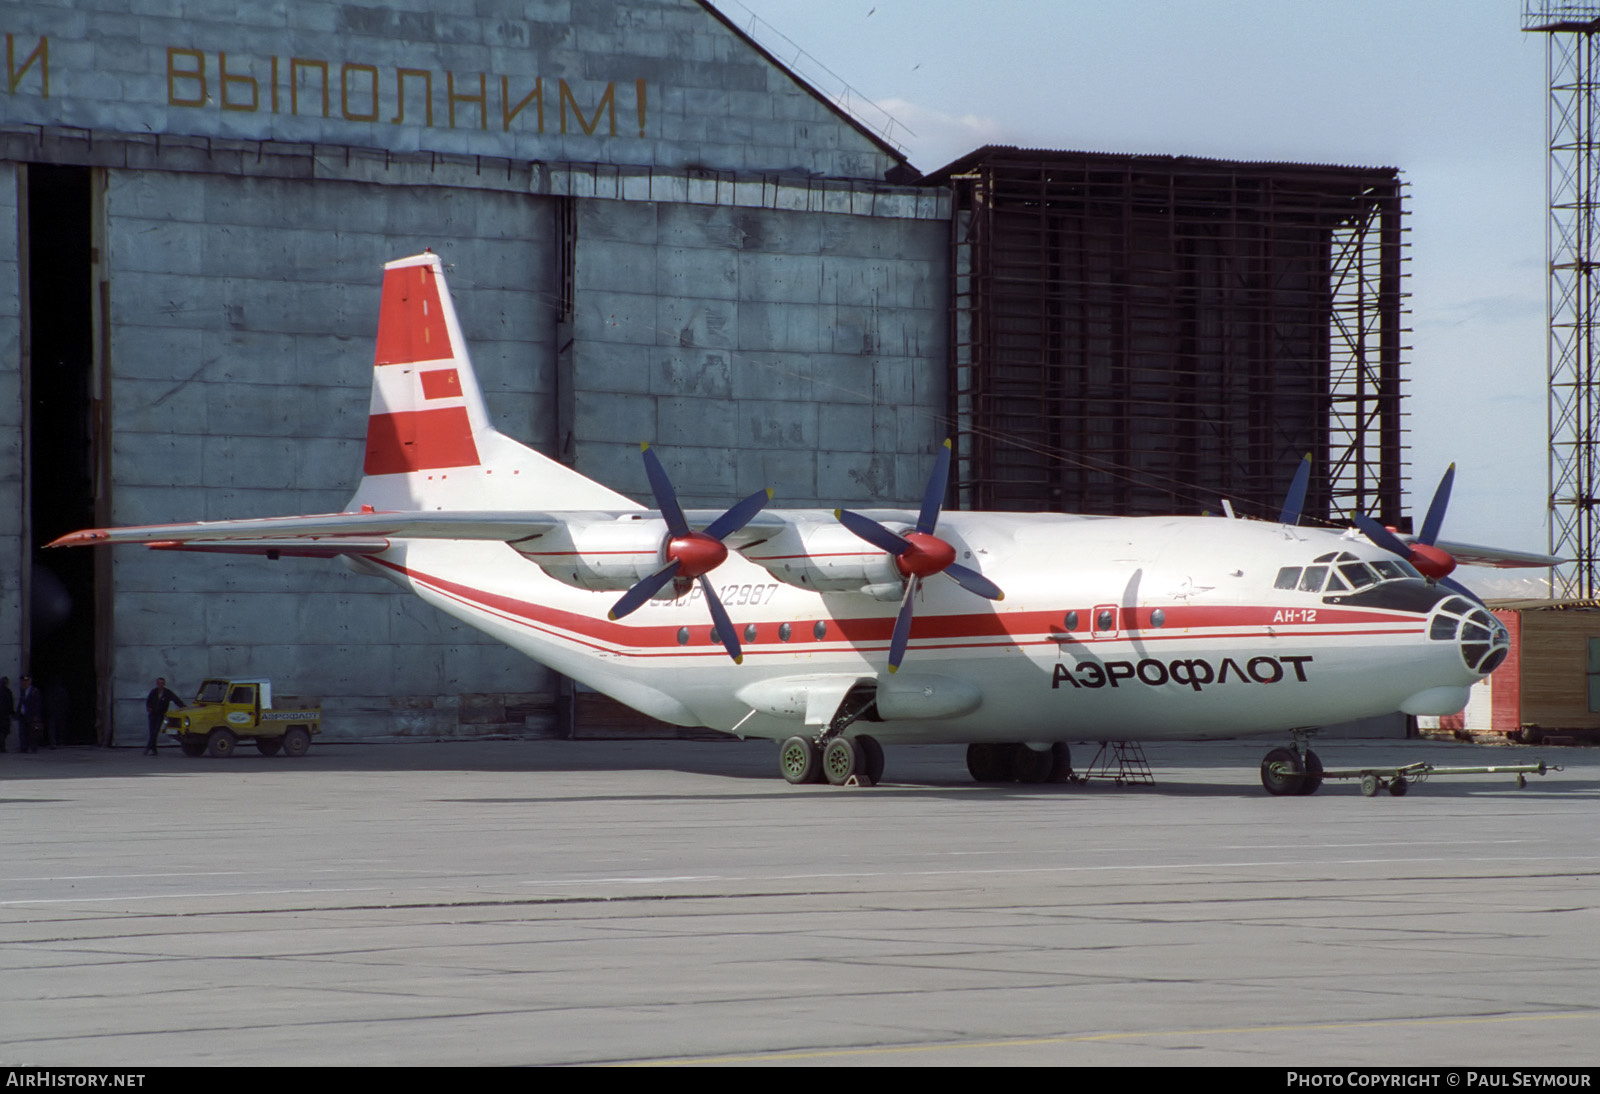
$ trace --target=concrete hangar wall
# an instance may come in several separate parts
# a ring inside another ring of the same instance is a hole
[[[885,182],[909,174],[899,153],[836,111],[706,6],[691,0],[405,0],[380,7],[309,0],[189,0],[177,15],[144,0],[16,0],[0,11],[8,67],[0,108],[0,398],[6,417],[0,471],[0,671],[59,681],[67,733],[83,741],[111,721],[123,743],[143,732],[141,697],[159,673],[185,691],[206,674],[263,674],[324,703],[334,733],[455,733],[517,728],[547,719],[555,686],[545,670],[394,590],[328,563],[143,551],[38,553],[37,545],[72,527],[339,510],[360,472],[381,263],[431,246],[445,258],[475,363],[500,429],[617,488],[648,497],[637,442],[656,442],[688,505],[721,505],[769,484],[784,504],[915,503],[932,449],[943,434],[949,196]]]

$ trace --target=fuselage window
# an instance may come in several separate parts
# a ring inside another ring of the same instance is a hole
[[[676,638],[679,645],[685,645],[689,643],[690,639],[690,633],[688,627],[679,627]]]
[[[1275,583],[1275,588],[1282,590],[1292,590],[1298,587],[1301,573],[1301,567],[1283,567],[1278,573]]]
[[[786,622],[780,625],[778,633],[781,641],[786,642],[790,641],[792,633],[792,629],[790,624]]]
[[[1066,614],[1064,621],[1066,630],[1070,632],[1077,629],[1079,622],[1079,615],[1077,611],[1071,611]]]
[[[1329,567],[1323,565],[1307,567],[1299,585],[1300,591],[1315,592],[1320,592]]]
[[[814,636],[817,640],[821,640],[825,638],[827,630],[826,622],[819,620],[814,624],[813,631]]]

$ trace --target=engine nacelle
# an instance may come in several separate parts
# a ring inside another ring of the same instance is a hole
[[[587,521],[559,527],[533,540],[511,544],[518,553],[538,565],[549,576],[568,585],[589,590],[625,591],[666,564],[663,548],[668,534],[664,519],[625,519],[611,521]],[[662,595],[671,595],[672,586],[668,585]]]
[[[821,521],[789,524],[774,537],[740,552],[750,561],[762,567],[783,583],[819,592],[864,592],[888,599],[897,599],[905,581],[891,556],[861,539],[841,524]]]

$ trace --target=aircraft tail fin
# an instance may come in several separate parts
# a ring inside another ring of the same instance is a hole
[[[637,504],[498,432],[491,424],[444,277],[440,257],[428,252],[388,263],[384,272],[362,479],[348,507],[352,511],[367,505],[379,510],[633,509]]]

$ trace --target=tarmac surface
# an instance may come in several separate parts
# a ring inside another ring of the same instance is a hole
[[[975,786],[956,747],[891,748],[882,787],[789,786],[777,777],[775,744],[691,741],[364,743],[318,741],[302,760],[243,753],[222,761],[83,747],[0,757],[0,1066],[707,1063],[865,1065],[1596,1065],[1600,1051],[1600,749],[1495,747],[1420,741],[1319,742],[1327,767],[1545,762],[1566,767],[1518,788],[1508,775],[1435,778],[1402,797],[1364,798],[1355,782],[1330,782],[1314,797],[1269,798],[1256,770],[1270,742],[1150,745],[1157,785]]]

